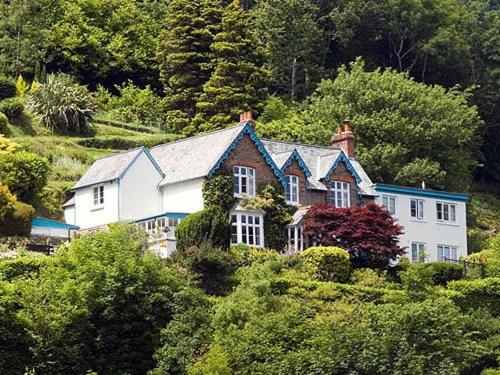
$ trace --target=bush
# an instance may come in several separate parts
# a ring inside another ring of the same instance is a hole
[[[0,181],[0,222],[2,222],[6,216],[10,214],[13,208],[14,203],[16,202],[16,198],[15,197],[10,191],[7,186],[3,184]]]
[[[341,282],[347,281],[349,277],[350,269],[349,253],[341,248],[335,247],[312,247],[301,253],[301,256],[305,261],[313,266],[319,280],[335,280]]]
[[[11,79],[7,77],[0,76],[0,101],[4,99],[11,98],[16,96],[16,86],[15,82]]]
[[[235,283],[231,278],[238,267],[238,261],[227,251],[211,247],[211,244],[203,244],[198,247],[194,246],[189,248],[184,251],[175,253],[172,257],[172,261],[181,264],[190,270],[196,277],[200,286],[206,293],[214,295],[224,295],[230,292]]]
[[[31,231],[32,219],[34,218],[35,212],[34,208],[31,205],[17,201],[13,204],[13,208],[11,212],[7,214],[3,221],[0,222],[0,235],[13,236],[21,236],[26,237],[30,236]]]
[[[82,146],[87,147],[105,149],[126,149],[144,146],[149,147],[153,147],[157,145],[177,140],[181,138],[181,135],[171,134],[159,134],[155,135],[149,135],[142,137],[127,137],[129,138],[115,136],[101,137],[87,138],[79,140],[77,143]]]
[[[0,157],[6,154],[12,153],[20,148],[20,145],[12,141],[5,137],[0,134]]]
[[[375,270],[368,268],[360,268],[362,269],[357,269],[352,272],[351,279],[352,283],[361,286],[377,288],[381,288],[386,286],[387,282],[386,277],[382,276]]]
[[[452,297],[459,306],[464,310],[474,310],[480,308],[486,308],[494,316],[500,316],[500,278],[496,277],[489,278],[472,280],[466,280],[452,281],[448,283],[448,288],[460,293],[452,296]]]
[[[41,116],[42,123],[52,131],[84,133],[90,131],[90,122],[93,118],[97,107],[94,97],[85,86],[80,85],[69,75],[60,73],[47,75],[46,83],[42,84],[29,94],[27,101],[29,109],[33,112]]]
[[[203,180],[203,197],[205,206],[218,206],[227,211],[231,209],[235,201],[233,193],[233,185],[234,185],[232,172],[226,172]]]
[[[8,119],[4,113],[0,112],[0,134],[5,133],[7,132],[8,128]]]
[[[434,285],[440,285],[444,286],[450,281],[456,280],[460,280],[463,276],[463,267],[461,264],[445,262],[433,262],[425,265],[425,267],[429,269],[431,273],[432,281]]]
[[[22,102],[17,98],[7,98],[9,99],[1,100],[0,103],[0,112],[2,112],[11,121],[16,119],[20,117],[22,114],[24,110],[24,106]]]
[[[216,248],[220,248],[225,250],[229,248],[230,238],[230,226],[228,214],[227,212],[218,207],[208,207],[200,211],[192,214],[181,221],[176,230],[177,248],[181,251],[193,246],[201,246],[202,244],[209,243]]]
[[[238,262],[242,266],[248,266],[254,264],[252,263],[260,262],[262,263],[271,260],[276,260],[279,255],[275,250],[269,249],[263,249],[251,247],[245,244],[237,244],[230,247],[229,251],[232,255]]]
[[[35,153],[26,151],[20,151],[14,153],[6,154],[1,157],[0,168],[0,180],[7,185],[12,193],[16,195],[19,200],[32,203],[46,184],[49,168],[47,159]]]
[[[38,276],[42,268],[46,265],[50,258],[40,255],[42,256],[28,257],[21,257],[16,259],[12,259],[0,261],[0,280],[4,280],[10,282],[19,277],[34,276]]]

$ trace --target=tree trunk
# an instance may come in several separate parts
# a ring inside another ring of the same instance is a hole
[[[296,101],[296,97],[297,95],[296,91],[297,79],[296,74],[297,76],[297,59],[298,58],[294,57],[292,65],[291,87],[291,97],[292,101]]]

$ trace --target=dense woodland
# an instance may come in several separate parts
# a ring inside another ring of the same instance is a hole
[[[496,0],[241,0],[0,0],[0,374],[101,374],[200,374],[499,375],[500,369],[500,3]],[[232,177],[220,176],[204,183],[206,208],[182,221],[177,231],[179,250],[166,261],[145,250],[146,234],[134,226],[112,225],[109,231],[82,236],[60,246],[52,257],[29,252],[24,245],[34,214],[59,219],[72,186],[94,160],[109,153],[144,145],[152,146],[195,134],[233,125],[242,111],[253,110],[258,134],[270,138],[326,145],[342,120],[350,118],[356,138],[356,155],[375,182],[394,183],[466,192],[472,196],[468,204],[468,257],[460,264],[391,262],[403,252],[395,240],[401,229],[384,209],[374,205],[340,213],[328,206],[315,209],[305,228],[313,237],[321,227],[336,243],[324,243],[297,256],[278,254],[284,240],[282,228],[293,214],[280,191],[269,185],[245,203],[266,211],[267,250],[228,245],[227,208],[232,202]],[[359,229],[355,236],[340,236],[340,224]]]

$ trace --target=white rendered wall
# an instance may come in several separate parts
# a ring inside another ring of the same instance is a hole
[[[81,229],[85,229],[112,223],[118,221],[118,200],[119,196],[118,191],[118,183],[116,180],[111,182],[107,182],[103,184],[104,188],[104,205],[99,208],[94,208],[93,203],[93,186],[83,188],[75,190],[75,201],[76,219],[74,225],[78,225]]]
[[[74,206],[69,206],[64,208],[64,214],[65,222],[68,224],[76,225],[75,222],[75,206],[73,205]]]
[[[399,245],[406,248],[407,254],[411,254],[411,242],[425,243],[426,258],[426,262],[437,261],[437,246],[442,245],[457,246],[457,257],[466,256],[467,252],[466,217],[466,207],[465,202],[436,198],[417,196],[388,192],[376,192],[380,195],[375,199],[378,204],[382,205],[382,195],[384,195],[396,197],[396,211],[394,215],[400,225],[404,227],[404,233],[400,238]],[[437,217],[436,202],[452,203],[456,205],[456,223],[446,223],[438,222]],[[410,200],[413,199],[420,199],[424,201],[424,217],[422,221],[411,217],[410,210]]]
[[[58,228],[38,227],[32,227],[31,234],[33,236],[53,237],[60,238],[68,238],[71,234],[69,230],[67,229]]]
[[[202,185],[203,179],[201,178],[163,186],[163,212],[193,213],[202,210],[204,202],[203,203]]]
[[[156,215],[161,214],[162,202],[162,195],[158,187],[163,177],[143,151],[126,172],[120,182],[120,204],[119,220],[136,220]]]

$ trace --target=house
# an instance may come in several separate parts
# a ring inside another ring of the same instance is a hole
[[[368,175],[355,157],[354,138],[349,122],[345,121],[332,138],[330,146],[320,146],[261,139],[255,134],[251,112],[245,112],[236,126],[172,142],[154,147],[150,150],[143,148],[134,149],[97,160],[74,186],[74,197],[65,204],[65,216],[68,223],[87,229],[121,221],[135,221],[153,235],[155,242],[165,249],[164,253],[170,253],[175,247],[175,227],[186,216],[204,208],[202,182],[224,171],[233,171],[234,193],[235,198],[245,198],[255,196],[258,186],[271,183],[281,185],[288,204],[297,206],[298,210],[288,228],[289,238],[288,251],[299,252],[307,246],[301,232],[302,219],[310,205],[328,203],[341,207],[349,207],[377,200],[379,195]],[[236,202],[231,212],[232,242],[261,247],[265,246],[264,217],[263,211],[247,209]]]
[[[37,217],[32,219],[31,237],[39,237],[61,239],[70,239],[80,228],[77,226],[45,218]]]

